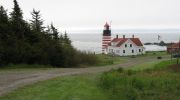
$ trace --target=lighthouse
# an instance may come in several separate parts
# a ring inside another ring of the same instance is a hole
[[[107,54],[107,47],[109,42],[110,44],[111,40],[111,31],[110,26],[106,21],[106,25],[105,23],[103,32],[102,41],[102,52],[103,54]]]

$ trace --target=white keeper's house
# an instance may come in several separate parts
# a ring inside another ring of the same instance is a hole
[[[119,36],[117,34],[116,38],[115,38],[109,43],[108,44],[106,48],[108,50],[106,50],[108,54],[112,54],[120,56],[125,56],[136,55],[140,55],[145,54],[145,49],[142,43],[139,38],[135,38],[133,34],[132,38],[126,38],[124,34],[122,38],[117,37]]]

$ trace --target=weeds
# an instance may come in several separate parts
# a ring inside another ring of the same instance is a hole
[[[169,61],[163,61],[155,65],[154,66],[154,67],[150,69],[141,71],[127,70],[122,70],[124,69],[120,68],[117,70],[113,70],[109,72],[104,73],[101,77],[100,81],[99,82],[100,87],[105,91],[106,91],[110,98],[110,99],[115,100],[134,100],[145,99],[150,100],[154,99],[161,100],[180,100],[177,98],[180,98],[180,77],[179,79],[180,75],[179,73],[174,73],[171,71],[169,71],[168,66],[170,65]],[[152,74],[156,74],[157,75],[152,75]]]

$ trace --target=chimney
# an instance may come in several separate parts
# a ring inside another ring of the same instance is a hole
[[[132,38],[134,38],[134,34],[133,33]]]
[[[125,38],[125,35],[123,35],[123,38]]]
[[[117,40],[118,39],[118,35],[116,35]]]

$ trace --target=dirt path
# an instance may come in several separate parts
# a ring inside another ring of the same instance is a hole
[[[62,76],[73,75],[80,74],[84,74],[91,73],[89,74],[95,73],[99,73],[111,70],[112,69],[117,69],[121,67],[129,67],[135,65],[140,64],[144,62],[154,61],[157,60],[155,57],[142,57],[140,58],[130,58],[129,57],[128,62],[116,65],[102,67],[98,67],[80,68],[57,68],[46,70],[37,70],[29,71],[25,70],[15,71],[10,71],[0,72],[0,96],[12,91],[20,87],[24,87],[23,86],[35,83],[39,81],[41,81],[49,79],[56,77]],[[166,59],[168,57],[162,57]]]

